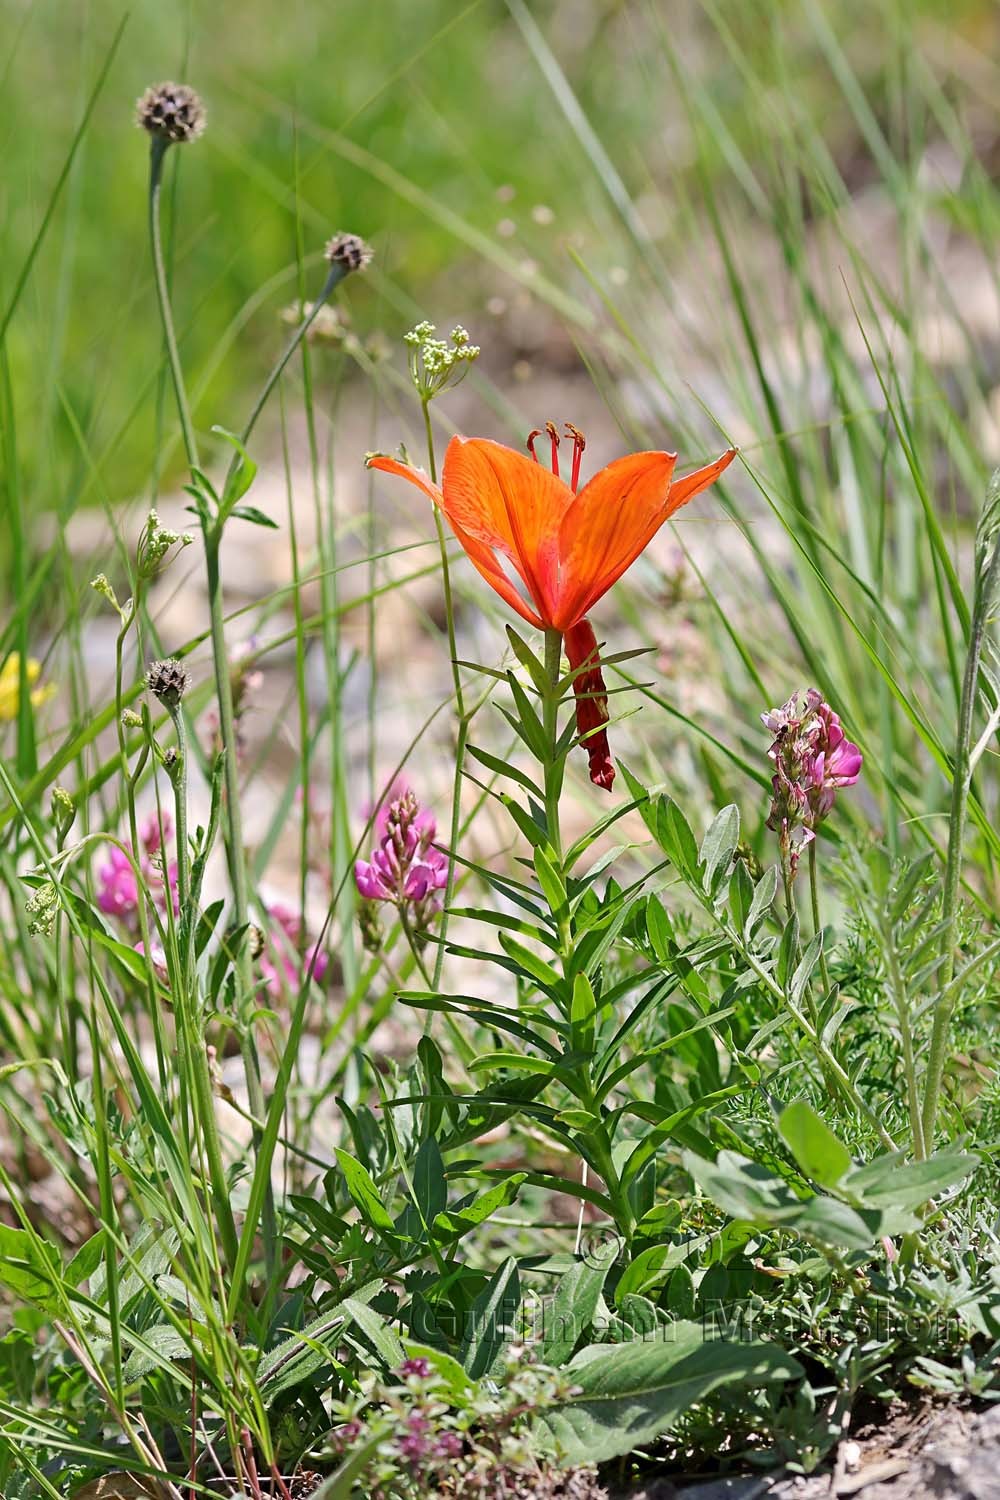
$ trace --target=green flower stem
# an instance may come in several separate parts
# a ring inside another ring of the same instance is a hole
[[[899,964],[897,951],[891,933],[886,932],[883,938],[889,981],[897,1016],[911,1130],[913,1155],[918,1160],[924,1160],[927,1155],[920,1104],[920,1098],[915,1065],[909,999]]]
[[[456,875],[455,851],[458,845],[461,828],[461,795],[465,761],[471,718],[466,706],[457,649],[453,595],[445,532],[438,507],[434,506],[434,516],[439,546],[449,648],[457,718],[454,773],[448,855],[448,873],[433,978],[433,989],[440,989],[450,908],[453,900]],[[421,400],[428,455],[429,471],[433,483],[438,482],[430,408],[430,395],[424,395]]]
[[[818,873],[817,842],[814,837],[809,846],[809,877],[812,917],[814,933],[818,935],[823,931],[820,913],[818,886]],[[825,995],[829,995],[831,984],[825,953],[821,947],[819,957],[820,973]]]
[[[216,527],[204,532],[213,655],[223,753],[227,861],[233,900],[233,918],[237,934],[234,958],[238,984],[239,1035],[250,1112],[257,1118],[265,1118],[266,1105],[252,1019],[255,1002],[252,961],[248,943],[249,901],[232,688],[224,630],[224,617],[219,560],[220,533]],[[268,1279],[277,1266],[277,1232],[273,1190],[269,1181],[262,1210],[262,1228]],[[254,1135],[254,1150],[260,1146],[259,1132]]]
[[[807,1017],[789,998],[785,990],[745,944],[740,934],[708,904],[705,909],[757,976],[761,983],[794,1019],[814,1049],[829,1078],[844,1098],[868,1123],[876,1133],[886,1150],[893,1152],[899,1149],[874,1110],[870,1107],[836,1057]]]
[[[943,906],[942,968],[930,1043],[922,1113],[923,1140],[926,1152],[932,1150],[950,1026],[957,996],[951,991],[955,970],[958,913],[963,861],[963,850],[973,766],[971,752],[974,713],[978,690],[978,681],[989,606],[996,592],[1000,566],[1000,541],[998,537],[977,588],[977,602],[963,678],[954,766]]]
[[[125,704],[124,683],[124,648],[128,634],[138,615],[141,581],[137,579],[134,598],[121,615],[121,627],[116,638],[115,721],[125,789],[131,848],[136,858],[139,847],[138,823],[135,802],[135,787],[137,779],[145,765],[148,752],[148,740],[135,771],[129,769],[128,749],[123,718]],[[150,953],[150,932],[148,911],[144,897],[140,891],[137,906],[140,934],[146,961],[146,975],[147,1005],[153,1029],[160,1086],[166,1092],[169,1073],[167,1064],[168,1052],[162,1019],[158,1003]]]
[[[160,203],[163,164],[169,144],[163,137],[154,136],[151,143],[149,195],[149,228],[154,266],[154,274],[168,361],[189,468],[200,468],[196,440],[187,398],[170,306],[169,292],[162,245],[160,218]]]
[[[327,278],[309,313],[293,332],[286,346],[269,373],[241,433],[241,442],[245,445],[254,430],[257,421],[284,370],[303,340],[312,324],[338,284],[347,273],[347,268],[340,264],[332,264]],[[230,463],[230,476],[239,460],[240,455],[236,451]]]
[[[559,630],[547,629],[545,633],[545,677],[549,689],[543,701],[543,727],[550,750],[550,756],[545,768],[545,808],[547,833],[561,873],[562,847],[559,806],[563,779],[564,761],[557,755],[559,698],[558,686],[560,681],[563,638]]]
[[[238,940],[235,961],[239,989],[240,1037],[250,1112],[261,1119],[266,1111],[259,1060],[250,1017],[254,1002],[252,966],[247,940],[248,908],[245,850],[243,842],[232,691],[224,629],[224,619],[219,562],[221,528],[201,518],[207,570],[214,669],[224,753],[226,800],[226,848]],[[189,469],[201,469],[179,356],[162,251],[159,206],[165,143],[156,137],[151,146],[150,171],[149,222],[156,289],[172,381]],[[277,1265],[277,1238],[273,1191],[269,1182],[262,1213],[265,1256],[269,1280]],[[254,1137],[255,1152],[259,1145],[259,1134]]]
[[[781,870],[787,917],[789,921],[798,914],[790,849],[782,840],[780,851]],[[806,999],[813,1028],[817,1035],[820,1029],[819,1015],[810,985],[806,986]],[[801,948],[798,938],[798,927],[795,931],[796,938],[792,961],[793,967],[797,966],[801,957]]]
[[[558,750],[559,732],[558,726],[563,638],[558,630],[546,629],[544,641],[544,671],[546,690],[542,698],[542,722],[549,753],[543,766],[545,802],[546,830],[558,878],[565,889],[565,878],[560,820],[560,799],[563,785],[565,758]],[[613,1208],[617,1227],[628,1244],[634,1234],[635,1216],[614,1164],[612,1142],[605,1123],[601,1120],[588,1134],[588,1155],[584,1158],[603,1181]],[[558,920],[559,956],[565,975],[573,955],[573,936],[567,896],[561,911],[553,914]],[[586,1108],[599,1120],[601,1112],[588,1067],[577,1072],[578,1096]]]

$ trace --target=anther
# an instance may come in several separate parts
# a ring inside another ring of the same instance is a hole
[[[526,445],[533,459],[536,463],[540,462],[534,446],[535,442],[542,434],[542,429],[535,429],[527,436]]]
[[[567,435],[572,437],[574,446],[571,476],[571,489],[576,492],[579,480],[582,456],[586,446],[585,438],[578,428],[571,423],[564,423]]]
[[[558,478],[560,475],[558,452],[561,440],[555,424],[551,421],[545,422],[545,429],[550,438],[551,444],[551,461],[552,471]]]

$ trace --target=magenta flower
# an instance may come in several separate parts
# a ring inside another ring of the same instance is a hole
[[[847,739],[837,714],[823,699],[817,689],[797,691],[787,703],[760,716],[774,738],[768,752],[775,765],[772,802],[767,825],[778,833],[783,856],[788,859],[793,876],[802,850],[815,838],[816,830],[833,809],[837,792],[858,782],[863,759],[859,746]]]
[[[99,908],[107,914],[128,922],[138,911],[138,882],[129,858],[118,846],[111,846],[108,852],[108,860],[98,870],[99,889],[97,899]]]
[[[412,790],[393,788],[383,814],[377,815],[374,826],[378,842],[370,861],[356,861],[355,880],[360,895],[367,900],[392,903],[401,909],[407,906],[416,907],[420,924],[440,908],[432,893],[447,887],[448,863],[446,855],[435,847],[436,823],[431,813],[421,809]]]
[[[175,914],[178,910],[176,861],[166,864],[161,840],[171,833],[170,815],[163,814],[162,821],[154,814],[148,818],[139,831],[140,846],[138,862],[143,884],[161,910],[165,909],[169,895]],[[104,912],[134,927],[139,903],[139,883],[128,855],[114,844],[109,850],[107,861],[98,868],[98,906]]]
[[[169,977],[167,957],[165,950],[161,942],[155,936],[150,939],[149,957],[154,971],[161,982],[166,983]],[[141,956],[145,955],[145,945],[141,940],[134,945],[134,951]]]
[[[406,1420],[406,1435],[397,1440],[397,1450],[402,1457],[413,1464],[418,1464],[430,1455],[432,1445],[430,1436],[431,1426],[429,1419],[421,1412],[412,1412]]]
[[[302,918],[290,908],[281,903],[272,903],[265,908],[274,930],[267,940],[259,959],[259,967],[269,992],[277,996],[290,989],[297,991],[305,976],[310,975],[318,983],[322,981],[328,967],[328,956],[317,944],[306,954],[300,954],[304,929]]]
[[[400,1376],[407,1377],[428,1378],[432,1372],[431,1362],[425,1357],[419,1356],[405,1359],[399,1369]]]
[[[863,757],[858,747],[847,739],[840,724],[839,716],[824,702],[816,710],[817,728],[815,732],[814,753],[807,767],[809,788],[808,796],[816,824],[832,811],[837,790],[855,784],[859,778]]]

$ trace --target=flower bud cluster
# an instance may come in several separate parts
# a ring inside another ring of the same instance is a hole
[[[858,746],[847,739],[838,716],[815,688],[797,691],[782,707],[761,714],[762,722],[774,737],[768,753],[776,768],[772,781],[772,800],[767,826],[778,833],[782,855],[794,874],[802,851],[814,839],[817,828],[832,811],[838,790],[858,782],[863,758]]]
[[[183,548],[193,543],[195,537],[189,532],[180,533],[161,525],[157,511],[151,508],[140,536],[137,549],[137,568],[140,579],[152,579],[158,572],[167,554],[173,546],[178,545]],[[101,574],[99,580],[95,580],[92,586],[107,595],[107,580]]]
[[[419,931],[440,908],[434,893],[447,887],[448,863],[446,855],[434,845],[436,823],[432,813],[421,809],[415,794],[408,788],[399,788],[374,822],[378,842],[370,861],[359,860],[355,866],[355,880],[360,895],[368,901],[391,903],[402,911],[407,911]]]
[[[480,355],[480,347],[470,343],[469,335],[463,327],[457,325],[452,331],[449,340],[435,338],[436,326],[424,320],[403,336],[408,348],[408,360],[411,380],[422,402],[428,402],[448,386],[455,386],[464,378],[473,363]]]

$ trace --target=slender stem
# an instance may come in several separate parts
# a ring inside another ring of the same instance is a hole
[[[469,734],[470,716],[466,708],[456,640],[454,603],[445,532],[439,511],[435,505],[434,514],[439,547],[448,639],[457,717],[456,744],[448,854],[448,873],[433,978],[433,989],[439,989],[443,968],[450,909],[454,894],[456,875],[455,855],[461,830],[461,798],[465,757]],[[423,396],[421,402],[427,445],[429,469],[433,483],[438,481],[430,409],[430,396]]]
[[[238,937],[235,958],[241,1015],[240,1037],[250,1110],[255,1117],[264,1118],[265,1106],[259,1059],[252,1031],[253,984],[252,967],[246,936],[248,913],[246,870],[241,817],[232,692],[224,630],[224,616],[219,565],[220,528],[205,515],[201,516],[207,571],[213,657],[224,756],[227,826],[226,849]],[[192,470],[200,468],[197,447],[176,340],[162,250],[159,207],[163,163],[166,145],[161,138],[153,138],[150,165],[149,223],[157,297],[188,464]],[[277,1267],[277,1239],[273,1192],[269,1181],[263,1209],[263,1236],[269,1280]],[[247,430],[256,421],[255,411]],[[306,326],[296,332],[300,338]],[[255,1151],[260,1137],[255,1135]]]
[[[843,1067],[806,1016],[789,998],[785,990],[746,944],[735,928],[709,906],[705,905],[706,910],[768,991],[781,1003],[797,1023],[816,1052],[819,1059],[844,1097],[867,1121],[875,1131],[886,1150],[895,1151],[897,1146],[874,1111],[864,1098]]]
[[[820,914],[818,886],[817,842],[815,838],[809,844],[809,877],[812,917],[814,932],[818,936],[823,930]],[[825,996],[830,993],[831,983],[825,953],[821,947],[819,957],[820,972]]]
[[[169,365],[189,468],[199,468],[198,450],[183,378],[172,315],[162,245],[160,221],[160,202],[163,164],[169,143],[157,135],[151,141],[149,204],[149,227],[153,258],[155,282]]]
[[[423,960],[415,934],[404,903],[398,907],[401,926],[420,975],[428,989],[432,988],[431,980]]]
[[[910,1119],[913,1154],[918,1161],[926,1158],[926,1150],[914,1056],[914,1050],[910,1014],[909,998],[899,963],[898,956],[892,932],[883,931],[883,942],[891,991],[893,996],[900,1036],[908,1109]]]
[[[555,857],[556,873],[561,883],[565,884],[560,813],[560,800],[564,776],[565,758],[558,749],[561,666],[563,645],[562,632],[547,628],[544,639],[544,671],[546,690],[542,697],[542,721],[548,752],[543,766],[546,828],[549,844]],[[630,1242],[635,1228],[635,1215],[614,1163],[612,1141],[604,1120],[590,1131],[589,1148],[592,1165],[604,1183],[613,1206],[616,1225],[626,1242]],[[559,954],[564,974],[568,975],[574,942],[567,895],[561,911],[553,913],[557,920],[559,936]],[[590,1077],[589,1065],[580,1070],[581,1097],[585,1106],[598,1118],[601,1112]]]
[[[965,829],[972,776],[970,749],[982,651],[990,604],[995,594],[1000,567],[1000,539],[998,535],[987,566],[980,578],[976,593],[977,601],[963,679],[955,755],[943,904],[942,966],[939,993],[935,1008],[927,1068],[922,1115],[924,1145],[927,1152],[932,1150],[949,1032],[956,999],[951,987],[955,971],[957,927]]]
[[[266,1112],[259,1057],[253,1032],[252,1012],[255,1002],[251,956],[247,939],[249,904],[232,687],[224,630],[224,615],[219,564],[220,533],[213,527],[204,533],[212,644],[222,743],[225,796],[225,842],[236,932],[234,960],[239,990],[240,1038],[250,1113],[264,1119]],[[277,1264],[276,1221],[273,1190],[269,1181],[262,1211],[263,1236],[269,1279]],[[255,1152],[259,1146],[260,1134],[254,1133]]]
[[[267,377],[241,433],[241,441],[245,445],[252,433],[257,421],[281,375],[307,333],[310,327],[335,288],[347,273],[346,267],[340,264],[333,264],[330,268],[326,281],[307,315],[295,330]],[[240,455],[235,453],[230,463],[230,475],[239,461]]]
[[[183,716],[178,707],[168,709],[177,739],[176,751],[177,759],[169,774],[174,796],[177,855],[177,879],[178,901],[182,919],[193,919],[193,914],[188,912],[190,893],[190,874],[188,832],[188,775],[186,734]]]
[[[780,846],[780,859],[784,894],[788,920],[798,916],[795,894],[794,875],[792,865],[791,852],[786,842],[782,839]],[[805,993],[813,1028],[818,1035],[820,1030],[819,1015],[811,988],[808,984]],[[794,949],[792,957],[792,968],[796,968],[801,957],[798,930],[796,926]]]

